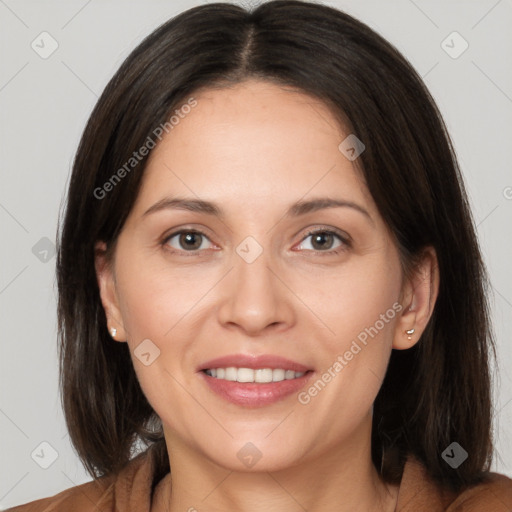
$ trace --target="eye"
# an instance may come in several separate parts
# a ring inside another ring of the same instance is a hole
[[[328,254],[337,254],[351,246],[348,237],[341,235],[341,234],[331,230],[320,229],[315,231],[310,231],[303,240],[305,240],[312,236],[310,245],[313,246],[311,250]],[[340,243],[335,250],[331,250],[336,237]]]
[[[208,248],[204,246],[205,241],[210,239],[202,232],[194,229],[184,229],[171,234],[163,240],[162,245],[169,247],[171,252],[176,253],[184,253],[188,252],[192,255]],[[322,229],[308,232],[303,241],[312,236],[311,249],[305,249],[326,254],[338,254],[351,246],[350,237],[332,230]],[[339,243],[333,250],[333,246],[336,238]]]
[[[181,230],[170,235],[163,241],[163,245],[168,245],[173,249],[172,252],[195,252],[206,249],[203,244],[208,238],[205,234],[197,230]],[[173,244],[173,239],[176,239]]]

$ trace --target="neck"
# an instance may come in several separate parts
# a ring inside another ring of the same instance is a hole
[[[218,512],[229,510],[252,512],[263,510],[270,512],[282,512],[304,510],[311,512],[361,512],[366,511],[393,512],[399,488],[382,482],[372,462],[370,441],[371,421],[354,433],[354,438],[342,446],[317,454],[313,457],[303,456],[295,466],[276,471],[253,471],[243,472],[231,470],[220,466],[167,432],[166,437],[171,469],[171,486],[166,509],[171,512],[182,511],[193,512],[203,510]]]

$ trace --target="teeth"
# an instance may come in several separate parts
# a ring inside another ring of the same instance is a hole
[[[276,369],[272,370],[272,379],[274,382],[281,381],[285,379],[285,370],[281,369]]]
[[[263,380],[258,380],[258,372],[263,372],[266,370],[257,370],[255,371],[251,369],[245,368],[238,368],[237,372],[237,376],[236,380],[239,382],[254,382],[255,380],[260,382]],[[256,380],[255,377],[255,373],[256,375]],[[265,381],[268,382],[268,380]]]
[[[225,380],[232,381],[236,381],[237,379],[237,369],[234,367],[227,367],[225,371]]]
[[[285,373],[285,379],[293,379],[295,375],[295,372],[290,370],[287,370]]]
[[[305,372],[296,372],[292,370],[276,369],[265,368],[259,369],[229,367],[225,368],[209,369],[205,371],[209,376],[230,381],[237,381],[243,383],[265,383],[276,382],[298,378],[303,376]]]

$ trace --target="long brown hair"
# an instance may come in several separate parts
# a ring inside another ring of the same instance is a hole
[[[97,477],[118,472],[133,456],[137,443],[153,445],[158,455],[156,480],[170,469],[160,421],[140,389],[126,343],[114,343],[109,336],[94,269],[94,243],[105,240],[110,253],[136,198],[147,160],[147,155],[102,197],[97,192],[131,157],[185,100],[204,87],[228,87],[254,76],[305,92],[327,103],[342,124],[367,145],[357,162],[381,215],[394,236],[405,268],[409,270],[424,247],[431,245],[437,252],[441,286],[433,314],[419,342],[409,350],[393,351],[386,376],[375,402],[372,438],[372,459],[386,481],[398,482],[407,453],[415,455],[438,483],[457,490],[480,481],[492,458],[491,423],[491,388],[488,357],[494,347],[486,295],[488,284],[463,183],[452,144],[436,104],[411,64],[389,43],[360,21],[336,9],[315,3],[290,0],[277,0],[249,9],[223,2],[191,8],[157,28],[129,55],[104,90],[87,123],[74,162],[60,234],[57,265],[60,380],[63,408],[72,443],[90,475]],[[455,440],[470,454],[468,460],[453,470],[440,455]]]

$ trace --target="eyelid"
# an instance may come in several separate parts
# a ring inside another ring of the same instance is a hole
[[[330,226],[325,226],[319,225],[312,228],[306,228],[307,230],[303,236],[302,240],[306,237],[313,234],[326,232],[334,234],[338,236],[343,241],[348,244],[352,244],[353,240],[351,236],[346,232],[337,228]]]

